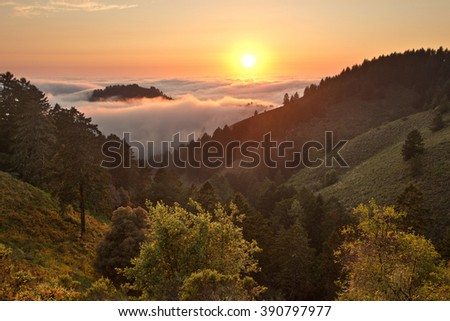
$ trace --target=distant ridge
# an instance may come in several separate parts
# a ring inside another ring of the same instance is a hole
[[[311,139],[316,139],[323,134],[324,130],[332,130],[341,137],[352,138],[372,128],[405,116],[436,107],[450,98],[450,53],[448,49],[440,48],[436,50],[430,49],[409,50],[403,53],[394,53],[369,60],[364,60],[361,64],[346,68],[338,75],[322,79],[319,84],[313,84],[305,88],[303,96],[292,96],[279,107],[248,118],[216,130],[212,136],[213,140],[225,141],[238,140],[260,140],[265,133],[270,132],[276,139],[290,139],[301,143]]]
[[[153,86],[146,88],[140,86],[136,84],[131,84],[127,85],[116,85],[108,86],[103,89],[98,89],[93,91],[91,96],[89,97],[89,101],[120,101],[133,99],[148,98],[160,98],[168,100],[172,100],[172,98],[166,95],[159,89]]]

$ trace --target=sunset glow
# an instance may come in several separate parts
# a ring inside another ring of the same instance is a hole
[[[337,73],[347,66],[360,62],[364,59],[395,51],[400,52],[411,48],[450,46],[450,40],[444,30],[450,29],[450,2],[441,0],[404,2],[380,1],[331,1],[311,2],[288,0],[280,2],[272,0],[250,1],[216,1],[196,0],[192,1],[100,0],[70,0],[65,1],[33,0],[18,0],[0,4],[0,40],[3,44],[0,56],[0,68],[24,75],[35,76],[109,76],[186,77],[210,76],[217,77],[265,76],[298,76],[315,78]],[[252,54],[255,60],[247,58],[244,65],[241,60],[245,54]]]

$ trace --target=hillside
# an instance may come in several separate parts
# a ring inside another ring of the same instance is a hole
[[[42,283],[46,284],[56,282],[62,277],[81,283],[80,287],[86,287],[95,279],[92,264],[95,253],[94,248],[106,230],[107,225],[98,221],[92,217],[88,217],[88,230],[81,241],[79,234],[79,219],[78,214],[72,211],[63,214],[59,214],[57,205],[50,195],[37,188],[16,179],[4,172],[0,172],[0,243],[12,250],[11,259],[15,267],[15,272],[26,271],[30,274],[36,283]]]
[[[341,153],[350,166],[348,169],[337,169],[338,182],[329,186],[324,187],[324,179],[328,169],[322,168],[301,170],[291,177],[287,184],[299,189],[305,186],[326,198],[335,197],[349,210],[359,204],[368,202],[372,197],[382,204],[395,204],[397,197],[409,183],[415,182],[424,194],[425,208],[429,209],[433,216],[434,221],[440,221],[442,225],[448,225],[450,218],[449,214],[450,204],[450,191],[447,186],[450,179],[450,128],[448,127],[436,132],[430,131],[430,126],[434,113],[430,110],[396,120],[370,130],[350,140]],[[411,171],[411,164],[404,161],[401,152],[407,134],[414,129],[419,129],[424,139],[425,152],[421,159],[423,167],[421,175],[412,178]],[[450,123],[450,116],[447,112],[443,119]]]
[[[292,97],[280,107],[227,126],[223,130],[217,129],[212,138],[216,140],[260,140],[265,133],[270,132],[277,139],[292,139],[299,143],[323,136],[324,130],[333,130],[338,137],[348,139],[361,134],[384,123],[434,107],[447,98],[450,92],[450,52],[441,48],[437,50],[414,50],[382,56],[345,69],[338,75],[322,79],[318,85],[313,84],[306,88],[302,97]]]

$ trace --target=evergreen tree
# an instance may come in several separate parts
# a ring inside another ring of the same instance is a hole
[[[18,172],[24,180],[45,189],[44,182],[44,176],[48,171],[48,167],[54,148],[54,139],[55,129],[52,123],[52,119],[48,116],[49,106],[47,99],[44,94],[24,78],[18,80],[9,72],[4,74],[0,74],[0,169],[11,171],[14,170]]]
[[[187,196],[184,190],[183,185],[179,177],[173,170],[169,169],[162,168],[157,170],[153,178],[153,181],[150,187],[150,195],[148,195],[148,199],[155,203],[161,201],[166,204],[171,205],[176,202],[183,205],[187,203]]]
[[[96,125],[91,122],[91,118],[87,118],[75,108],[67,109],[61,108],[58,104],[51,110],[51,114],[54,119],[57,130],[57,152],[55,156],[55,182],[54,191],[58,196],[62,204],[77,204],[80,212],[81,228],[81,236],[86,232],[86,210],[89,208],[93,210],[106,210],[109,205],[109,192],[108,183],[110,178],[107,172],[100,167],[102,157],[101,152],[101,148],[104,138]]]
[[[282,294],[282,299],[287,300],[306,300],[311,298],[314,276],[313,277],[314,255],[314,251],[309,245],[309,241],[305,230],[300,223],[296,223],[286,230],[282,229],[277,235],[273,249],[273,253],[274,266],[272,272],[273,283]]]
[[[416,155],[423,154],[424,150],[424,145],[422,136],[419,131],[416,129],[414,130],[413,130],[408,134],[404,144],[402,148],[402,152],[403,158],[406,161],[416,156]]]
[[[211,182],[207,181],[202,186],[196,194],[195,199],[196,201],[200,203],[205,210],[212,212],[216,206],[220,201],[214,188],[210,183]]]
[[[283,100],[283,106],[285,106],[289,105],[290,101],[290,98],[288,93],[285,93]]]
[[[13,129],[14,129],[14,119],[18,110],[20,90],[19,82],[14,77],[11,73],[8,72],[4,74],[0,74],[0,153],[9,155],[11,146]]]
[[[232,203],[235,204],[240,213],[244,216],[242,222],[238,225],[242,226],[244,238],[249,242],[256,241],[259,247],[263,251],[255,253],[255,257],[258,261],[259,265],[262,271],[254,276],[256,281],[261,284],[269,285],[272,279],[272,274],[273,258],[271,248],[272,250],[274,239],[274,232],[271,226],[269,219],[265,217],[251,205],[245,197],[238,192],[233,199]]]
[[[423,194],[416,184],[410,183],[404,190],[397,198],[397,203],[395,207],[396,211],[403,212],[407,215],[403,219],[404,228],[411,228],[418,233],[424,235],[429,236],[429,229],[431,225],[431,220],[429,211],[424,208],[424,203]]]
[[[24,180],[36,186],[47,189],[46,183],[49,179],[49,172],[51,168],[51,163],[55,147],[55,137],[56,127],[54,126],[52,118],[48,114],[48,105],[44,98],[43,101],[37,100],[31,100],[24,103],[23,111],[20,116],[16,118],[14,134],[12,138],[12,158],[17,169]]]

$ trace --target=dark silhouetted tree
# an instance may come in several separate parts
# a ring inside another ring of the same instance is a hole
[[[117,267],[122,269],[131,265],[131,259],[139,255],[140,246],[146,239],[146,230],[148,226],[148,213],[142,208],[120,207],[113,212],[112,219],[109,231],[105,235],[99,244],[96,251],[96,257],[95,266],[98,272],[107,277],[117,285],[126,281],[126,278],[122,275],[117,273]]]
[[[47,189],[49,167],[55,146],[54,142],[55,128],[51,118],[48,114],[50,106],[44,94],[24,78],[18,80],[10,73],[0,74],[0,170],[15,171],[20,174],[22,179],[36,186]]]
[[[283,105],[285,106],[289,105],[290,101],[290,98],[288,93],[285,93],[283,100]]]
[[[411,228],[418,233],[426,236],[430,236],[429,231],[430,226],[431,222],[430,212],[424,208],[424,203],[423,194],[416,184],[410,183],[404,190],[397,198],[397,203],[395,207],[396,211],[404,212],[406,215],[403,219],[403,223],[405,228]]]
[[[153,178],[153,181],[150,187],[150,195],[148,195],[148,199],[155,203],[161,201],[169,205],[173,204],[176,202],[183,205],[187,202],[187,196],[184,190],[183,185],[179,177],[173,170],[169,169],[162,168],[157,170]]]
[[[205,210],[212,212],[216,206],[220,201],[218,196],[214,188],[210,183],[211,182],[207,181],[201,187],[196,194],[196,196],[194,197],[196,201],[200,203]]]
[[[94,211],[105,211],[109,210],[109,190],[108,185],[110,178],[106,170],[100,167],[102,157],[101,152],[101,146],[105,139],[95,124],[91,123],[91,118],[87,118],[75,108],[66,109],[56,105],[50,112],[55,122],[57,129],[57,152],[55,156],[55,179],[54,192],[59,198],[62,204],[70,204],[77,205],[80,212],[81,226],[81,236],[86,232],[86,212],[88,208]]]
[[[403,158],[406,161],[416,156],[416,155],[423,154],[424,150],[424,145],[422,136],[419,131],[416,129],[414,130],[413,130],[408,134],[404,144],[402,148],[402,152]]]
[[[272,253],[273,255],[274,264],[272,272],[273,282],[281,293],[284,300],[304,300],[309,299],[312,291],[313,281],[314,251],[309,245],[309,241],[305,230],[300,223],[296,223],[286,230],[281,229],[276,238]]]

